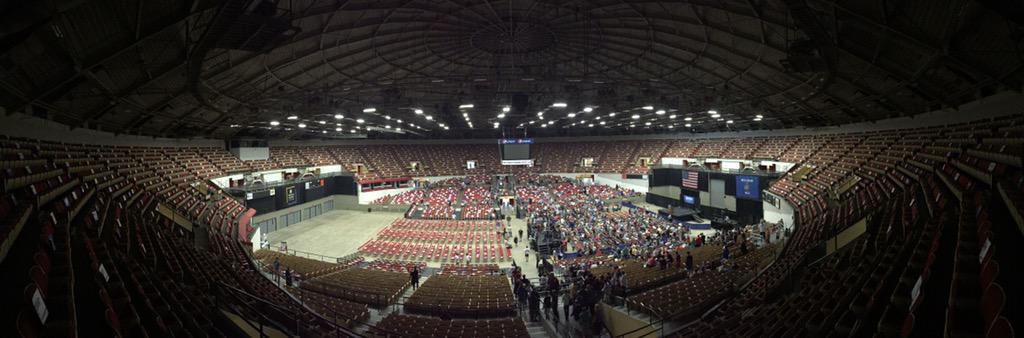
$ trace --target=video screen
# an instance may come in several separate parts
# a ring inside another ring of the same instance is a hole
[[[738,198],[753,200],[760,200],[759,177],[755,176],[736,176],[736,192],[735,197]]]

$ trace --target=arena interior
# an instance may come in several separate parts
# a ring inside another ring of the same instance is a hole
[[[993,0],[479,0],[53,0],[0,2],[0,267],[1,337],[1014,337],[1024,318],[1024,277],[1019,267],[1024,235],[1024,2]]]

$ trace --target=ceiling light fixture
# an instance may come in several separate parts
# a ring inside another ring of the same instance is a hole
[[[569,113],[567,116],[570,118],[573,118],[577,115],[574,113]]]
[[[506,106],[502,108],[502,111],[505,112],[509,112],[511,108],[508,106]]]
[[[463,104],[459,106],[459,109],[469,109],[474,107],[474,105],[472,104]]]
[[[686,121],[692,121],[692,117],[687,117],[683,119]]]
[[[288,116],[287,119],[290,120],[294,120],[298,119],[298,117],[294,115],[290,116]]]
[[[717,111],[713,110],[709,110],[708,113],[710,115],[716,115],[717,113]]]
[[[647,106],[643,106],[642,109],[647,110],[653,110],[654,108],[654,107],[649,105]]]
[[[640,115],[636,114],[635,114],[630,117],[633,119],[639,119],[640,117]]]
[[[666,113],[665,110],[659,110],[655,112],[657,115],[664,115]]]
[[[415,114],[420,115],[421,115],[425,112],[421,109],[416,109],[414,110]]]
[[[356,122],[361,124],[365,122],[363,119],[357,119]]]
[[[584,110],[582,111],[589,113],[593,111],[593,108],[591,107],[586,107],[582,109]]]
[[[270,125],[273,126],[277,126],[281,123],[277,121],[270,121]]]
[[[497,117],[497,118],[501,119],[505,117],[506,116],[503,112],[502,114],[498,114]]]
[[[305,128],[306,126],[307,125],[303,123],[299,123],[298,126],[300,128]]]
[[[365,113],[371,113],[376,112],[376,109],[371,107],[367,108],[364,108],[362,111]]]
[[[559,108],[563,108],[567,107],[567,104],[563,102],[557,102],[552,104],[552,107]]]
[[[334,117],[336,119],[343,119],[344,117],[343,115],[339,114],[335,114]]]
[[[684,125],[686,126],[684,127],[690,127],[693,125],[689,123],[688,123]]]

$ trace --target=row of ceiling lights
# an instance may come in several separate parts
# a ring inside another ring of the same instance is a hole
[[[724,120],[718,112],[714,110],[707,111],[710,117],[719,121],[723,121],[727,124],[734,124],[733,120]],[[415,115],[423,115],[427,121],[433,121],[432,115],[426,115],[422,109],[414,109]],[[497,116],[498,119],[503,119],[511,109],[509,106],[505,106]],[[475,128],[469,116],[468,112],[463,112],[463,116],[466,121],[469,128]],[[594,127],[594,123],[587,124],[585,119],[573,123],[569,126],[582,125],[586,125],[590,127]],[[564,102],[555,102],[550,106],[554,108],[566,108],[568,105]],[[475,105],[467,103],[459,105],[460,110],[472,109]],[[376,113],[376,108],[368,107],[363,109],[363,113]],[[586,105],[582,110],[583,113],[589,113],[593,112],[594,108]],[[667,114],[666,110],[660,109],[654,112],[654,114],[660,116]],[[647,105],[640,108],[644,110],[651,111],[655,109],[653,105]],[[541,127],[546,127],[555,123],[553,119],[546,122],[542,123]],[[757,114],[753,120],[754,122],[763,120],[763,115]],[[438,121],[438,126],[448,131],[450,127]],[[537,115],[539,120],[544,120],[544,111],[540,111]],[[338,120],[344,119],[344,115],[337,114],[333,117]],[[630,117],[636,121],[641,117],[639,114],[634,114]],[[277,126],[281,123],[275,120],[270,122],[270,126]],[[577,113],[568,113],[567,117],[571,119],[576,117]],[[492,126],[496,129],[500,127],[500,122],[495,121]],[[425,129],[410,122],[409,125],[414,128]],[[296,120],[299,118],[293,115],[286,118],[289,120]],[[308,126],[304,123],[299,123],[297,127],[304,128]],[[362,124],[366,121],[362,119],[356,119],[356,123]],[[597,123],[602,126],[608,125],[604,120]],[[342,131],[340,122],[335,129],[337,131]],[[692,117],[685,117],[684,120],[688,122],[692,121]],[[354,133],[361,127],[357,126],[350,131]],[[617,114],[614,111],[606,116],[613,117]],[[668,119],[675,119],[678,115],[672,114]],[[692,127],[692,123],[685,123],[685,127]],[[391,120],[390,115],[384,115],[385,119]],[[651,126],[652,122],[645,122],[645,126]],[[391,125],[387,124],[384,129],[391,129]],[[319,124],[324,125],[327,121],[318,121]],[[536,121],[532,120],[526,124],[535,124]],[[395,127],[395,131],[401,131],[401,127]],[[672,129],[675,125],[667,125],[667,128]],[[594,120],[601,120],[601,116],[597,116]],[[629,127],[635,127],[635,123],[630,123]],[[399,119],[395,121],[401,125],[402,121]],[[617,126],[622,126],[620,122]]]

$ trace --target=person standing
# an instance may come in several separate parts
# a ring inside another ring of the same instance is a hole
[[[563,314],[565,318],[565,319],[568,323],[569,318],[571,302],[572,301],[571,297],[570,292],[564,292],[562,295],[562,300]]]
[[[418,287],[420,277],[420,273],[418,269],[418,267],[414,266],[410,272],[411,283],[413,287],[415,291]]]
[[[279,280],[280,272],[280,262],[278,257],[275,257],[273,262],[273,266],[275,278],[275,280]]]
[[[534,288],[531,287],[529,293],[529,301],[528,299],[530,319],[532,321],[538,321],[540,316],[540,297],[538,291]]]
[[[688,250],[686,258],[686,269],[688,272],[692,272],[693,270],[693,258],[690,252]]]
[[[284,275],[285,275],[285,279],[287,287],[291,287],[293,283],[293,276],[291,270],[291,269],[286,267]]]
[[[525,261],[528,261],[529,259],[529,255],[530,251],[529,247],[525,247],[527,248],[524,248]]]

